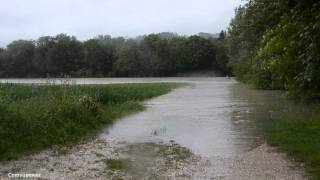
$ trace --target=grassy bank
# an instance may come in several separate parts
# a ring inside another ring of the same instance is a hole
[[[0,84],[0,160],[7,160],[16,158],[22,155],[38,151],[56,145],[66,145],[78,142],[84,138],[93,136],[103,128],[117,118],[132,112],[138,111],[144,109],[140,101],[167,93],[172,89],[177,86],[176,84],[156,83],[150,84],[126,84],[104,85],[55,85],[49,86],[27,85]]]
[[[307,172],[311,174],[315,179],[320,179],[320,115],[314,117],[307,120],[287,120],[277,121],[267,132],[267,142],[278,147],[289,155],[297,160],[305,163]]]

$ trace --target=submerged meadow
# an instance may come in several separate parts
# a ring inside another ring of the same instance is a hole
[[[144,106],[140,101],[167,93],[179,85],[172,83],[147,83],[145,84],[124,84],[102,85],[30,85],[0,84],[0,160],[4,160],[15,159],[21,155],[34,152],[57,145],[65,145],[79,142],[79,141],[94,135],[107,125],[112,123],[115,119],[132,112],[143,110]]]

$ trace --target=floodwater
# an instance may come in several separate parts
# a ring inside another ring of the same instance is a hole
[[[229,78],[216,78],[170,78],[164,80],[170,82],[188,82],[187,86],[177,89],[170,93],[153,99],[146,102],[147,110],[143,112],[123,118],[107,129],[102,136],[106,138],[111,138],[132,143],[151,142],[165,142],[174,141],[182,146],[189,148],[196,154],[209,158],[215,157],[230,158],[250,150],[260,145],[264,142],[264,132],[262,128],[266,128],[271,122],[270,118],[275,120],[284,116],[293,116],[309,114],[309,110],[306,106],[302,107],[286,100],[283,93],[279,91],[262,91],[254,90]]]
[[[266,128],[270,123],[271,119],[275,120],[283,116],[291,116],[304,115],[309,113],[309,109],[306,105],[300,106],[290,102],[285,99],[283,93],[279,91],[264,91],[254,90],[229,78],[220,77],[196,78],[190,78],[176,77],[174,78],[78,78],[66,80],[56,79],[0,79],[0,82],[19,83],[58,83],[95,84],[128,83],[171,82],[176,82],[187,83],[187,85],[174,90],[170,93],[150,100],[145,102],[147,108],[145,111],[125,117],[117,121],[110,127],[105,130],[101,137],[107,139],[114,139],[131,143],[156,142],[165,142],[174,141],[180,145],[186,147],[196,154],[206,157],[218,157],[229,158],[250,150],[260,145],[264,142],[264,136],[262,128]]]

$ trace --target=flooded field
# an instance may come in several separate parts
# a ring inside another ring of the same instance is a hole
[[[291,116],[302,115],[306,116],[310,113],[308,107],[295,104],[285,100],[283,93],[278,91],[262,91],[254,90],[229,78],[138,78],[70,79],[74,84],[95,84],[128,83],[169,82],[187,83],[186,85],[175,90],[170,93],[145,102],[147,109],[142,112],[119,119],[99,136],[99,141],[115,142],[121,146],[116,145],[111,148],[126,152],[125,159],[138,159],[139,164],[151,163],[156,155],[151,155],[147,158],[138,154],[139,150],[132,151],[124,150],[124,147],[138,147],[147,144],[148,149],[163,149],[173,143],[194,155],[193,159],[201,158],[207,169],[205,179],[209,177],[223,177],[231,179],[244,173],[252,168],[257,168],[246,174],[242,174],[244,179],[254,179],[259,177],[259,171],[263,172],[270,169],[269,173],[277,177],[296,179],[301,178],[301,172],[291,170],[281,155],[268,154],[264,151],[273,151],[266,147],[262,128],[266,128],[271,121],[283,116]],[[0,82],[27,83],[49,83],[44,79],[33,79],[27,80],[12,79],[8,80],[0,80]],[[254,165],[255,161],[263,160],[270,157],[274,158],[273,164],[261,165],[260,169]],[[274,170],[274,166],[285,166],[283,170]],[[243,161],[249,157],[255,157],[249,160],[250,166]],[[58,84],[64,81],[57,79],[51,82]],[[198,173],[204,175],[203,168],[198,168]],[[187,176],[191,179],[199,179],[191,176]],[[257,174],[252,175],[251,175],[255,170]],[[261,156],[264,152],[268,155]],[[11,165],[6,165],[8,170]],[[85,149],[91,149],[87,145]]]

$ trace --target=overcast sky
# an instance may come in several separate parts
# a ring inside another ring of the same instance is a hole
[[[44,35],[55,35],[59,33],[65,33],[76,36],[82,40],[94,37],[100,34],[108,34],[112,36],[118,36],[133,37],[144,34],[162,32],[175,32],[186,35],[195,34],[199,32],[206,32],[215,33],[227,27],[234,14],[234,9],[244,1],[240,0],[2,0],[0,7],[0,46],[4,46],[10,42],[17,39],[34,39]]]

